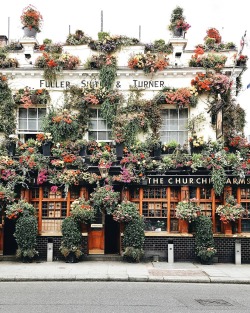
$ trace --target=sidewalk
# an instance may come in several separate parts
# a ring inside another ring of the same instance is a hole
[[[250,264],[239,265],[218,263],[211,265],[202,265],[198,263],[188,263],[179,262],[171,264],[164,262],[130,263],[115,261],[84,261],[77,263],[66,263],[62,261],[31,263],[22,263],[10,261],[0,261],[0,281],[118,281],[141,282],[174,282],[197,283],[219,283],[250,284]]]

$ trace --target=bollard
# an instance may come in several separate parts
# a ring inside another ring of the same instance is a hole
[[[52,262],[53,260],[53,240],[52,238],[48,238],[47,249],[47,262]]]
[[[173,240],[168,240],[168,263],[172,264],[173,262],[174,264],[174,249]]]
[[[235,264],[237,265],[241,265],[241,241],[239,240],[235,240]]]

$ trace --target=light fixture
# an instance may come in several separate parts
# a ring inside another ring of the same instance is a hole
[[[100,173],[102,178],[107,178],[109,173],[109,168],[110,170],[111,164],[109,162],[105,161],[100,161],[99,165],[98,166]]]

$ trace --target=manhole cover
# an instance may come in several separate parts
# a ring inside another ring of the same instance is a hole
[[[232,306],[232,304],[224,300],[220,299],[196,299],[197,302],[204,306]]]

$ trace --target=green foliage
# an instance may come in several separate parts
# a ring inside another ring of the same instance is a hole
[[[43,118],[42,125],[42,130],[46,133],[51,133],[52,137],[55,142],[60,142],[68,140],[75,140],[79,138],[79,127],[78,116],[75,114],[71,113],[67,110],[63,110],[62,112],[57,112],[53,110],[52,110]]]
[[[196,226],[195,243],[196,255],[203,261],[208,261],[212,259],[216,252],[216,250],[214,247],[214,241],[212,227],[212,222],[210,217],[201,215],[197,218],[196,222]]]
[[[154,134],[157,134],[161,123],[161,119],[159,106],[153,102],[141,99],[141,91],[136,89],[135,90],[131,89],[131,90],[128,100],[127,106],[118,108],[116,117],[114,122],[113,133],[114,138],[116,142],[126,142],[127,146],[131,146],[135,144],[137,140],[137,136],[141,133],[145,133],[151,128]]]
[[[105,65],[101,67],[99,75],[100,81],[101,86],[107,88],[105,89],[110,90],[113,88],[116,76],[117,69],[115,65]]]
[[[102,211],[106,211],[108,215],[109,214],[112,214],[118,203],[119,197],[120,197],[120,193],[114,191],[113,187],[109,185],[107,185],[100,187],[99,185],[90,195],[90,201],[95,209],[96,210]]]
[[[124,234],[123,244],[125,248],[128,247],[133,247],[138,249],[142,249],[143,247],[144,242],[145,238],[144,229],[144,221],[143,217],[139,217],[129,222],[131,223],[126,224]]]
[[[212,169],[211,178],[211,182],[212,180],[214,190],[216,195],[220,195],[223,191],[224,187],[226,183],[227,177],[225,171],[226,170],[222,167],[220,168],[214,168]]]
[[[141,258],[143,257],[144,253],[143,249],[140,249],[132,247],[126,247],[124,252],[123,253],[123,257],[126,261],[131,262],[140,262]]]
[[[198,216],[198,212],[200,212],[200,207],[198,207],[196,203],[191,199],[191,200],[184,200],[178,203],[176,207],[176,217],[180,219],[188,221],[190,224],[191,222],[196,220]]]
[[[37,218],[34,216],[28,215],[24,215],[19,218],[16,223],[14,236],[16,240],[18,247],[17,253],[17,257],[27,257],[32,258],[36,255],[38,255],[38,252],[36,250],[36,244],[37,246],[36,240],[38,228],[37,223]]]
[[[86,198],[82,197],[77,199],[72,202],[71,207],[70,215],[79,223],[87,223],[94,219],[95,214],[94,210],[92,206],[90,206],[90,202],[84,199]]]
[[[16,106],[13,100],[11,89],[9,88],[8,81],[7,77],[1,73],[0,74],[0,132],[4,132],[5,136],[8,137],[8,135],[13,134],[15,131],[16,126],[15,123],[15,112]]]
[[[88,36],[84,34],[85,33],[81,30],[76,30],[75,34],[69,34],[66,40],[66,44],[71,45],[82,45],[87,44],[91,41],[91,37]]]
[[[108,32],[98,32],[98,40],[102,41],[106,39],[106,37],[109,37],[110,35],[110,33]]]
[[[80,227],[78,222],[72,217],[67,217],[63,220],[62,225],[62,238],[61,245],[59,249],[62,254],[66,257],[72,252],[75,253],[76,257],[79,258],[82,254],[81,247],[82,241],[82,237]]]
[[[34,216],[36,212],[36,211],[35,207],[31,204],[22,199],[21,199],[16,203],[12,203],[14,204],[7,205],[5,213],[7,218],[12,219],[16,219],[25,216]]]
[[[112,215],[113,215],[113,219],[118,222],[130,222],[134,220],[139,218],[139,212],[137,207],[136,204],[127,200],[123,200],[121,204],[118,204],[117,208],[115,210]]]

